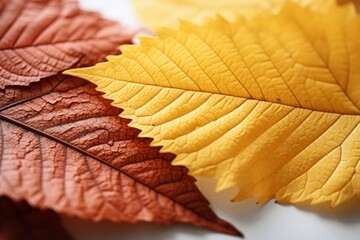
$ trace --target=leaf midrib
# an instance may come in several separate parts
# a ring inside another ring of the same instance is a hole
[[[103,76],[93,74],[80,72],[82,73],[77,74],[75,71],[74,74],[70,71],[67,73],[65,70],[64,74],[80,77],[87,79],[89,79],[84,76],[89,76],[97,78],[101,77],[101,78],[112,81],[118,81],[123,82],[127,84],[132,84],[144,86],[149,86],[157,88],[166,89],[171,89],[175,90],[192,92],[208,94],[226,96],[224,97],[240,98],[248,100],[263,102],[289,107],[301,109],[316,112],[341,115],[346,116],[346,115],[353,116],[360,116],[360,112],[358,113],[348,113],[334,112],[322,110],[317,110],[296,106],[295,106],[288,104],[283,104],[275,102],[260,100],[262,99],[254,99],[227,94],[221,93],[211,92],[207,92],[199,90],[195,90],[176,88],[174,87],[160,86],[152,84],[147,84],[135,82],[130,82],[125,80],[115,79]],[[98,90],[101,91],[106,94],[110,93],[106,92],[101,89]],[[97,85],[98,86],[94,81],[90,80],[87,80]],[[103,96],[108,99],[106,95]],[[112,99],[110,100],[114,100],[116,99]],[[103,88],[105,87],[100,87]],[[357,108],[355,105],[354,106]]]
[[[1,112],[2,111],[9,108],[8,106],[11,105],[11,107],[36,98],[40,96],[34,96],[34,97],[20,101],[7,105],[0,109],[0,115],[0,119],[5,121],[38,134],[42,136],[64,145],[87,156],[92,158],[110,167],[111,168],[116,170],[123,174],[129,178],[151,190],[175,203],[179,205],[203,219],[213,224],[218,224],[209,218],[200,214],[179,201],[168,196],[156,189],[151,187],[147,184],[140,180],[126,173],[121,169],[114,166],[102,159],[82,149],[75,146],[70,143],[59,138],[27,124],[7,116]],[[61,82],[55,85],[56,88]],[[223,224],[221,226],[226,228]],[[49,91],[52,92],[53,89]],[[3,136],[3,134],[0,135]]]

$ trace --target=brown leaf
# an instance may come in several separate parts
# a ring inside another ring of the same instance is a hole
[[[200,226],[231,234],[240,235],[238,231],[229,224],[218,218],[210,209],[207,201],[198,190],[192,177],[188,176],[186,168],[172,166],[170,162],[175,157],[171,154],[159,153],[159,148],[150,147],[150,139],[138,138],[139,130],[127,126],[129,120],[118,117],[120,110],[110,106],[109,100],[104,100],[91,84],[77,78],[58,75],[32,84],[28,87],[8,87],[0,93],[0,157],[0,194],[8,195],[13,199],[25,199],[34,206],[53,209],[61,213],[96,220],[110,220],[118,222],[130,222],[145,221],[166,224],[177,222],[191,223]]]
[[[114,52],[117,46],[124,43],[129,43],[134,32],[111,21],[103,19],[97,13],[80,10],[76,1],[71,0],[0,0],[0,20],[1,24],[0,31],[0,90],[7,86],[21,85],[25,86],[32,82],[38,81],[42,78],[51,76],[71,67],[88,65],[100,61],[108,54]]]
[[[150,139],[138,138],[139,131],[128,126],[129,120],[118,117],[120,110],[110,106],[110,102],[102,98],[92,85],[80,79],[55,74],[66,68],[91,64],[101,60],[105,55],[117,53],[115,45],[130,41],[131,32],[111,22],[99,18],[97,14],[85,12],[78,9],[75,1],[68,0],[56,1],[40,1],[0,0],[1,18],[2,23],[0,28],[1,44],[0,93],[0,195],[6,195],[15,200],[25,199],[33,206],[41,208],[50,208],[60,213],[92,220],[110,220],[118,222],[130,222],[145,221],[166,224],[177,222],[189,223],[236,235],[241,235],[236,229],[216,216],[208,206],[208,202],[201,194],[194,183],[194,179],[188,176],[186,168],[170,166],[174,155],[159,153],[159,148],[150,147]]]
[[[24,201],[18,202],[13,202],[9,197],[2,196],[0,199],[0,240],[22,240],[26,239],[37,240],[45,240],[49,239],[60,240],[68,240],[73,239],[65,230],[61,223],[61,218],[54,212],[50,210],[41,210],[32,207]]]

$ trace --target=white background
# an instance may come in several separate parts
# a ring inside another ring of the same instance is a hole
[[[229,221],[245,234],[246,239],[253,240],[275,239],[280,240],[317,240],[321,239],[332,240],[345,240],[360,239],[360,205],[358,201],[346,204],[335,209],[331,209],[326,206],[319,206],[311,207],[305,204],[301,206],[287,206],[275,204],[273,201],[261,206],[256,205],[254,201],[235,203],[230,202],[231,197],[236,193],[236,189],[232,189],[219,193],[214,192],[214,181],[206,179],[199,179],[198,184],[199,188],[211,203],[213,209],[221,217]],[[76,219],[64,218],[64,223],[74,237],[79,240],[111,240],[115,239],[138,240],[180,240],[184,239],[189,240],[209,239],[224,240],[234,240],[238,238],[183,224],[176,224],[168,226],[156,225],[147,223],[133,224],[104,222],[98,223]],[[95,10],[102,13],[105,17],[116,20],[132,27],[142,27],[135,14],[130,1],[122,0],[80,0],[81,6],[86,9]]]

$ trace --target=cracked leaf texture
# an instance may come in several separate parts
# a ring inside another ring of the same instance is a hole
[[[0,20],[1,24],[0,31],[0,90],[7,86],[11,86],[20,85],[25,86],[42,78],[51,76],[68,68],[77,66],[77,67],[90,65],[103,59],[104,55],[114,50],[118,45],[130,42],[134,32],[112,21],[102,19],[98,13],[80,10],[76,0],[0,0]]]
[[[194,179],[187,174],[188,170],[184,167],[171,166],[172,154],[159,152],[159,148],[150,147],[150,139],[138,138],[139,130],[129,127],[128,120],[118,116],[121,110],[110,106],[110,102],[102,98],[100,93],[95,90],[93,85],[81,79],[55,73],[71,66],[82,66],[95,63],[109,54],[118,53],[117,45],[131,40],[132,33],[112,22],[102,19],[96,14],[79,10],[75,1],[68,0],[58,1],[1,1],[6,4],[0,6],[12,11],[2,11],[0,18],[5,19],[15,11],[18,19],[31,17],[32,21],[39,22],[38,26],[19,24],[16,20],[13,25],[1,24],[0,32],[8,32],[1,37],[1,44],[26,42],[30,44],[21,49],[33,56],[26,59],[18,57],[13,67],[25,68],[27,73],[34,73],[40,81],[30,83],[29,79],[15,72],[5,77],[11,84],[5,84],[5,88],[0,90],[0,195],[5,195],[16,201],[24,199],[32,206],[40,208],[49,208],[59,213],[96,221],[103,220],[133,223],[143,221],[166,224],[178,222],[191,224],[235,235],[241,235],[236,229],[226,222],[218,218],[210,208],[208,202],[199,191],[194,183]],[[37,54],[40,40],[46,41],[40,44],[47,53],[62,58],[54,48],[65,52],[71,49],[78,52],[79,58],[73,60],[65,59],[66,65],[54,62],[57,70],[37,75],[38,60],[44,65],[53,61],[47,56],[39,60]],[[12,29],[20,25],[25,29],[21,31],[5,31],[8,27]],[[30,42],[32,36],[37,36],[37,40]],[[16,37],[21,33],[29,37]],[[11,61],[12,57],[6,57],[4,61]],[[30,16],[26,13],[34,11]]]
[[[235,235],[241,234],[229,224],[217,217],[211,210],[207,201],[198,190],[192,177],[187,175],[188,170],[184,167],[170,165],[174,155],[167,153],[159,153],[159,148],[150,147],[150,139],[138,138],[139,130],[128,127],[129,120],[118,117],[120,110],[110,106],[110,102],[102,98],[93,85],[81,79],[60,75],[34,83],[27,87],[8,87],[0,93],[0,195],[6,195],[15,200],[26,199],[31,205],[43,208],[50,208],[60,213],[86,219],[133,223],[143,221],[166,224],[177,222],[188,223]]]
[[[113,105],[125,109],[121,116],[132,119],[131,125],[142,130],[141,136],[154,138],[152,145],[163,146],[162,150],[177,154],[174,164],[191,166],[191,174],[217,178],[217,191],[235,186],[240,188],[234,200],[257,197],[261,203],[274,197],[280,202],[298,202],[310,200],[314,203],[329,202],[335,205],[360,194],[359,162],[360,158],[360,33],[360,21],[350,5],[342,9],[333,8],[322,14],[289,3],[279,14],[264,14],[249,21],[241,18],[231,23],[221,17],[206,21],[201,27],[184,21],[178,30],[164,28],[160,29],[158,38],[141,38],[141,46],[124,46],[122,56],[108,56],[108,62],[87,68],[70,70],[66,73],[84,78],[98,85],[98,90],[106,93],[105,97],[114,100]]]

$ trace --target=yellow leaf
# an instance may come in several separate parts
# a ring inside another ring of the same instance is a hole
[[[233,21],[240,15],[246,18],[250,18],[267,10],[276,12],[289,0],[204,0],[133,0],[135,9],[143,23],[148,28],[153,30],[157,27],[161,26],[174,27],[178,26],[179,19],[185,19],[190,20],[195,23],[202,23],[205,17],[213,17],[217,14],[221,14],[223,16],[229,21]],[[359,3],[359,0],[290,0],[299,4],[303,7],[310,7],[317,10],[325,10],[331,7],[337,6],[336,2],[343,4],[352,1]]]
[[[65,73],[87,79],[98,85],[98,90],[106,93],[105,97],[114,100],[113,105],[125,109],[121,116],[132,119],[131,125],[142,130],[141,136],[154,138],[153,145],[163,146],[162,150],[177,154],[175,164],[191,166],[191,174],[212,177],[218,180],[217,191],[238,185],[239,192],[235,200],[251,197],[260,197],[259,202],[263,202],[275,196],[279,202],[296,202],[310,200],[314,203],[329,201],[335,205],[360,194],[360,30],[360,21],[351,7],[341,10],[333,9],[327,14],[315,14],[310,10],[288,4],[278,15],[270,14],[259,16],[250,21],[240,18],[231,23],[221,17],[206,21],[201,27],[184,21],[179,30],[161,29],[158,38],[142,38],[140,46],[121,46],[123,56],[108,56],[108,62],[87,68],[70,70]]]
[[[178,19],[189,19],[193,22],[201,24],[205,17],[214,17],[217,13],[226,16],[227,20],[235,20],[237,15],[241,15],[245,17],[251,17],[257,13],[265,9],[275,11],[280,4],[284,2],[284,0],[226,0],[179,0],[133,0],[135,9],[142,21],[148,28],[153,29],[160,26],[177,26]]]

